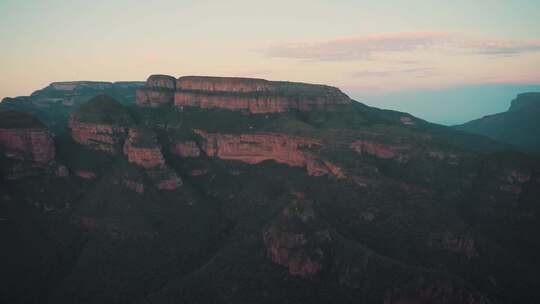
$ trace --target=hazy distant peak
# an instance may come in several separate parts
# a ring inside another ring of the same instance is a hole
[[[540,107],[540,92],[526,92],[528,93],[523,93],[518,95],[513,101],[512,99],[511,105],[508,111],[514,111],[521,110],[526,108],[535,107]]]

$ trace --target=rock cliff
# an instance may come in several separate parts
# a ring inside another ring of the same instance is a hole
[[[119,103],[107,95],[100,95],[91,100],[70,116],[69,127],[72,137],[75,142],[88,147],[92,149],[102,151],[114,155],[119,154],[122,150],[122,146],[127,134],[127,130],[132,121],[126,109]]]
[[[145,107],[156,107],[173,104],[179,107],[187,106],[208,109],[217,108],[254,113],[277,113],[292,110],[306,111],[330,108],[351,103],[350,99],[337,88],[321,85],[287,82],[280,82],[246,78],[189,76],[181,77],[175,81],[173,77],[164,75],[151,75],[148,80],[145,87],[137,91],[137,105]]]
[[[346,177],[341,169],[328,161],[318,157],[309,150],[318,150],[322,145],[319,140],[305,138],[276,133],[238,134],[228,134],[210,133],[200,130],[194,132],[204,139],[201,145],[202,150],[209,156],[227,160],[235,160],[244,162],[250,164],[256,164],[266,160],[270,160],[296,167],[305,167],[309,175],[316,176],[329,175],[338,178]]]
[[[14,112],[5,112],[0,114],[0,148],[4,150],[4,156],[21,160],[29,161],[43,165],[51,161],[55,158],[55,148],[53,140],[44,124],[29,114]]]
[[[174,77],[163,75],[152,75],[147,79],[145,87],[141,88],[136,91],[136,102],[138,106],[147,107],[157,107],[165,105],[169,105],[173,104],[175,87],[176,85],[176,80]]]
[[[129,129],[127,140],[126,139],[123,150],[129,161],[147,169],[153,168],[165,165],[165,161],[161,151],[161,148],[154,133],[150,130],[140,127],[133,127]]]
[[[158,142],[156,134],[151,130],[145,127],[130,127],[127,139],[125,142],[123,150],[128,159],[128,161],[146,169],[146,173],[159,190],[174,190],[178,188],[182,185],[182,180],[177,175],[166,163],[161,151],[161,147]],[[124,183],[128,188],[140,193],[144,193],[144,185],[141,183],[137,183],[130,180],[125,180]]]

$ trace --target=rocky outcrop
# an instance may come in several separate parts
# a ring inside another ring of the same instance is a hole
[[[91,171],[83,170],[76,170],[75,173],[78,177],[85,179],[93,179],[97,178],[97,174]]]
[[[189,141],[180,141],[175,143],[170,147],[171,153],[172,153],[179,156],[183,158],[198,157],[199,157],[201,152],[196,142],[192,140],[187,140]]]
[[[46,127],[38,120],[29,114],[16,112],[5,112],[0,114],[0,147],[6,157],[20,160],[33,162],[39,165],[44,165],[55,159],[55,149],[54,142]]]
[[[122,151],[122,146],[127,134],[127,129],[131,122],[131,118],[125,108],[115,100],[106,95],[101,95],[94,98],[84,105],[76,112],[71,115],[69,121],[69,128],[74,141],[89,148],[115,155]]]
[[[217,133],[213,134],[200,130],[194,132],[204,139],[201,145],[202,150],[209,156],[227,160],[234,160],[244,162],[250,164],[256,164],[266,160],[270,160],[296,167],[305,167],[309,175],[316,176],[329,175],[338,178],[346,177],[340,168],[326,160],[320,158],[310,151],[319,149],[322,145],[319,140],[305,138],[276,133],[238,134],[221,134]]]
[[[136,101],[137,105],[144,107],[157,107],[167,105],[172,105],[173,103],[176,84],[176,80],[174,77],[165,75],[152,75],[147,79],[145,87],[141,88],[136,91]]]
[[[378,158],[385,159],[389,159],[401,161],[406,161],[408,157],[405,152],[410,149],[408,146],[381,143],[368,140],[358,140],[353,142],[350,146],[353,150],[362,155],[369,155],[374,156]]]
[[[165,161],[160,146],[157,142],[157,139],[155,133],[147,129],[139,127],[133,127],[129,129],[127,141],[126,139],[123,150],[128,159],[128,161],[136,164],[146,169],[154,168],[165,165]]]
[[[323,222],[317,218],[311,202],[306,200],[297,200],[288,205],[275,222],[263,233],[263,238],[267,251],[268,255],[273,262],[287,268],[290,275],[306,278],[311,278],[317,275],[328,266],[329,248],[333,240],[331,233]]]
[[[175,190],[182,186],[183,183],[180,177],[169,167],[165,165],[165,166],[150,170],[147,173],[151,180],[153,180],[156,188],[160,190]]]
[[[161,151],[161,147],[158,142],[156,134],[152,130],[142,127],[133,127],[129,129],[129,134],[124,146],[124,153],[127,157],[129,162],[133,163],[140,167],[146,169],[146,173],[154,183],[156,188],[160,190],[174,190],[178,188],[182,185],[182,180],[177,175],[166,163]],[[124,183],[128,188],[138,193],[144,193],[144,184],[129,181]]]

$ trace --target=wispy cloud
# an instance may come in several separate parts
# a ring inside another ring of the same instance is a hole
[[[472,37],[463,34],[446,32],[410,32],[406,33],[387,33],[346,37],[319,41],[308,41],[288,42],[267,48],[266,53],[269,57],[305,59],[311,60],[334,61],[370,60],[377,56],[392,53],[408,53],[420,51],[468,52],[478,54],[501,55],[507,55],[531,52],[540,52],[540,40],[515,40]]]
[[[378,77],[388,77],[397,75],[400,76],[405,76],[426,77],[431,76],[435,74],[436,68],[432,67],[421,67],[419,68],[415,68],[395,70],[364,70],[351,73],[350,72],[350,76],[355,78]]]

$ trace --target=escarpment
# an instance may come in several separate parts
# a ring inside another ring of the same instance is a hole
[[[312,151],[320,148],[322,144],[319,140],[299,137],[276,133],[236,134],[228,134],[210,133],[200,130],[193,131],[203,138],[202,149],[208,156],[228,160],[235,160],[251,164],[256,164],[266,160],[271,160],[291,166],[296,167],[305,167],[309,175],[316,176],[329,175],[338,178],[343,178],[344,174],[341,169],[323,158],[317,156]]]
[[[223,109],[253,113],[279,113],[292,110],[307,111],[332,108],[337,106],[351,104],[351,100],[337,88],[326,86],[300,83],[271,81],[259,79],[224,77],[214,77],[192,76],[181,77],[174,82],[172,76],[158,75],[151,75],[145,87],[137,91],[137,105],[145,107],[156,107],[173,104],[178,107],[186,106],[207,109]]]
[[[44,165],[51,161],[55,158],[55,148],[53,140],[46,126],[38,120],[29,114],[10,111],[0,113],[0,148],[4,150],[4,156],[18,160],[34,162],[35,164]]]
[[[127,134],[128,126],[132,124],[132,120],[126,108],[112,98],[106,95],[99,95],[88,102],[70,116],[69,123],[69,127],[73,140],[78,143],[94,150],[102,151],[114,155],[119,154],[122,150],[122,146]]]

